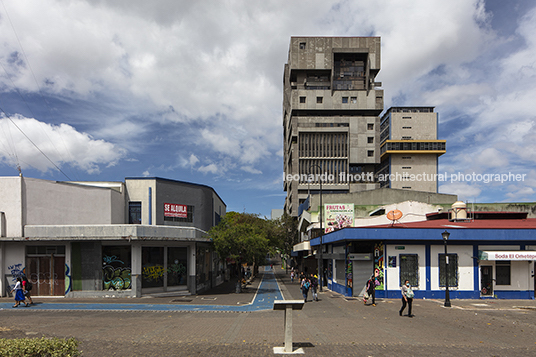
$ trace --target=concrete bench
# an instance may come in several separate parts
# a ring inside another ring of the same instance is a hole
[[[292,333],[292,310],[302,310],[304,304],[304,300],[275,300],[274,303],[273,310],[284,310],[285,312],[284,318],[285,334],[285,347],[274,347],[273,351],[276,354],[303,353],[304,353],[302,347],[293,352]]]

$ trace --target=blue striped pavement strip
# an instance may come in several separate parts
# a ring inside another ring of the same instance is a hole
[[[5,303],[0,303],[0,309],[23,310],[27,311],[32,310],[81,310],[104,311],[142,311],[167,312],[178,311],[201,312],[251,312],[255,311],[272,310],[274,301],[283,299],[280,289],[273,272],[266,271],[256,293],[252,302],[248,304],[234,306],[228,305],[217,305],[165,304],[149,304],[137,303],[133,304],[117,303],[74,303],[70,302],[62,303],[49,303],[43,302],[26,307],[22,304],[16,309],[11,308],[15,302]]]

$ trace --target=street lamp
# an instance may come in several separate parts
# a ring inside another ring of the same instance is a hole
[[[322,194],[322,175],[321,171],[322,169],[320,165],[314,165],[309,166],[309,174],[311,168],[316,167],[320,170],[320,175],[319,179],[320,185],[320,214],[319,218],[320,224],[320,240],[318,260],[318,273],[319,291],[322,292],[323,290],[323,260],[322,253],[323,249],[322,245],[323,235],[323,218],[322,213],[323,215]]]
[[[444,240],[445,260],[445,271],[446,283],[445,298],[444,307],[451,307],[449,289],[449,271],[448,267],[449,265],[449,261],[447,253],[447,242],[450,235],[450,233],[445,230],[442,234],[443,242]]]

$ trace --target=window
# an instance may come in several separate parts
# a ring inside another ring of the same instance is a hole
[[[357,102],[357,97],[351,97],[350,100],[352,104],[356,104]]]
[[[411,169],[411,167],[405,166],[407,167],[402,167],[402,169]]]
[[[410,129],[413,127],[403,126],[402,129]]]
[[[103,266],[102,270],[103,290],[122,290],[131,288],[131,247],[130,246],[102,246],[102,252]]]
[[[317,104],[319,104],[323,103],[323,97],[317,97],[316,100]]]
[[[448,274],[449,282],[448,280],[449,287],[458,287],[458,255],[448,253]],[[446,273],[445,254],[439,254],[439,287],[446,287]]]
[[[509,261],[496,261],[496,285],[510,285],[511,283],[511,262]]]
[[[368,150],[367,152],[367,156],[369,157],[373,157],[374,155],[374,150]]]
[[[301,103],[306,103],[306,97],[304,96],[303,96],[299,97],[300,104]]]
[[[368,123],[367,125],[367,129],[370,130],[374,130],[374,124],[372,123]]]
[[[411,186],[403,186],[402,189],[411,189]]]
[[[407,117],[402,117],[402,119],[411,119],[411,117],[409,117],[405,116]]]
[[[136,202],[132,201],[134,202],[129,202],[129,224],[141,224],[141,202]]]
[[[342,103],[346,103],[344,104],[348,103],[348,97],[342,97]]]
[[[299,44],[299,48],[301,49],[305,49],[306,47],[306,42],[300,42]]]
[[[418,254],[399,254],[400,262],[400,267],[399,271],[400,287],[404,284],[405,280],[408,280],[411,286],[415,287],[419,286],[418,277]]]
[[[411,156],[405,156],[403,157],[401,158],[403,159],[411,159]]]
[[[374,143],[374,137],[369,137],[368,136],[367,141],[369,144],[371,143]]]
[[[412,137],[410,136],[402,136],[402,140],[411,140]]]

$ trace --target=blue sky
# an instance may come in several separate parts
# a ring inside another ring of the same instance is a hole
[[[291,36],[382,36],[382,68],[378,77],[385,92],[385,106],[435,106],[439,116],[439,139],[447,139],[447,153],[441,157],[439,171],[451,174],[525,174],[524,181],[494,182],[442,182],[440,192],[458,194],[460,199],[481,202],[536,201],[536,121],[534,100],[536,93],[536,4],[529,0],[509,1],[428,0],[402,1],[231,1],[124,0],[108,1],[0,0],[0,176],[18,175],[17,164],[25,176],[53,180],[97,180],[122,181],[124,177],[155,176],[212,185],[230,209],[269,216],[271,208],[282,208],[285,194],[282,190],[282,78]]]

